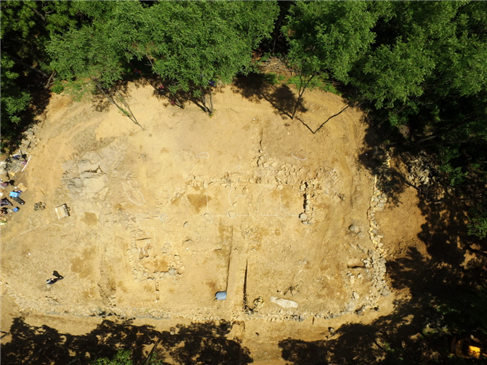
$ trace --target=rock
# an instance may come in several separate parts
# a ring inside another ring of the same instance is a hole
[[[331,327],[329,327],[328,330],[329,330],[330,334],[334,334],[336,332],[335,328]]]
[[[86,177],[83,181],[84,187],[85,185],[85,190],[86,194],[93,196],[94,195],[100,191],[106,186],[105,177],[103,176],[97,176],[96,178],[92,178],[86,179]]]
[[[167,254],[171,253],[172,249],[173,248],[171,243],[169,242],[165,242],[162,246],[162,252],[166,254]],[[185,243],[187,243],[186,241]]]
[[[359,258],[355,258],[353,259],[349,259],[347,263],[347,267],[350,268],[360,268],[365,267],[365,262],[359,259]]]
[[[353,224],[349,226],[348,229],[351,232],[357,234],[360,232],[360,227],[357,226]]]
[[[229,211],[228,214],[229,217],[233,219],[236,217],[236,212],[232,211]]]
[[[83,187],[83,183],[81,179],[79,178],[74,178],[69,181],[77,188],[81,188]]]
[[[184,228],[188,227],[188,222],[186,221],[183,225]]]
[[[360,297],[358,293],[354,292],[352,294],[354,299],[359,299]]]
[[[92,161],[86,160],[82,160],[78,162],[78,168],[79,172],[83,172],[87,171],[91,172],[95,172],[99,169],[99,165],[91,162]]]
[[[283,308],[296,308],[298,307],[298,303],[293,301],[275,297],[270,297],[270,301],[282,307]]]
[[[171,268],[168,270],[168,274],[172,276],[175,276],[177,274],[177,270],[175,268]]]
[[[385,288],[384,288],[381,293],[382,296],[386,297],[390,295],[391,293],[391,291],[389,289]]]
[[[303,221],[307,219],[308,217],[306,213],[302,213],[299,215],[299,219]]]

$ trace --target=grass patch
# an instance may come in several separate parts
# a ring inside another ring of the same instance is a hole
[[[308,86],[308,89],[311,90],[317,88],[323,91],[332,93],[339,96],[343,95],[334,87],[334,86],[331,82],[327,80],[321,75],[319,75],[312,80]],[[288,85],[289,84],[296,85],[298,88],[301,81],[299,76],[293,76],[287,80]]]

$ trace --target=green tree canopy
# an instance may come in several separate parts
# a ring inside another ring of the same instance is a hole
[[[298,90],[298,98],[292,115],[293,119],[299,103],[305,90],[315,76],[319,74],[337,79],[346,83],[350,80],[348,75],[357,60],[365,54],[374,40],[374,34],[371,30],[379,16],[371,8],[371,4],[364,2],[304,2],[298,1],[290,9],[286,24],[282,30],[288,41],[289,45],[288,59],[292,67],[299,72],[300,79]]]
[[[264,37],[268,37],[278,13],[278,7],[275,1],[255,2],[160,2],[147,9],[146,20],[146,30],[143,36],[143,42],[137,46],[137,55],[148,57],[152,64],[154,72],[164,79],[174,81],[173,90],[180,88],[185,91],[193,90],[198,95],[203,95],[212,82],[220,80],[227,84],[238,72],[245,72],[251,62],[252,50]]]
[[[302,72],[308,74],[316,72],[325,72],[335,78],[344,82],[348,81],[348,74],[357,60],[367,52],[375,37],[371,29],[375,25],[378,15],[371,9],[371,5],[366,2],[300,2],[295,3],[290,9],[287,24],[283,27],[283,31],[287,37],[290,47],[288,57],[292,65],[296,67]]]
[[[27,91],[22,89],[16,82],[16,80],[19,76],[19,74],[13,70],[14,65],[14,61],[9,58],[6,54],[1,54],[1,83],[2,87],[1,98],[1,114],[4,122],[16,124],[20,122],[21,114],[28,108],[31,98],[30,93]]]

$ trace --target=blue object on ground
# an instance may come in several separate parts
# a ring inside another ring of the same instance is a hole
[[[19,197],[20,195],[20,193],[13,191],[11,192],[10,193],[10,197]]]
[[[15,212],[18,212],[20,210],[18,209],[20,208],[17,207],[13,208],[14,213]]]
[[[218,300],[225,300],[227,297],[227,292],[225,291],[220,291],[215,294],[215,298]]]

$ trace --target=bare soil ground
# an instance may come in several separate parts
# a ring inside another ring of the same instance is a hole
[[[307,92],[297,120],[288,119],[285,108],[294,89],[277,85],[263,98],[235,86],[218,88],[214,96],[215,114],[211,118],[192,103],[181,109],[155,94],[151,85],[129,84],[128,103],[144,130],[135,125],[111,106],[73,101],[67,96],[53,96],[37,132],[38,141],[25,172],[14,177],[28,188],[22,195],[27,204],[2,227],[1,293],[2,297],[2,331],[8,332],[14,318],[21,317],[32,326],[46,325],[66,334],[88,333],[102,321],[102,316],[112,315],[163,330],[182,324],[226,321],[235,324],[228,336],[237,338],[257,364],[284,363],[279,342],[287,338],[315,341],[334,335],[328,330],[347,323],[369,323],[392,312],[394,300],[408,293],[391,288],[385,265],[390,256],[399,257],[412,247],[427,254],[417,236],[423,222],[414,188],[406,189],[393,207],[377,186],[375,178],[358,161],[363,150],[366,127],[361,111],[347,106],[339,96],[317,90]],[[59,220],[54,209],[64,203],[70,208],[70,216]],[[65,277],[54,285],[45,285],[54,269]],[[32,205],[40,200],[47,204],[46,210],[34,211]],[[217,301],[213,298],[218,291],[227,291],[227,300]],[[11,340],[5,335],[2,344]]]

